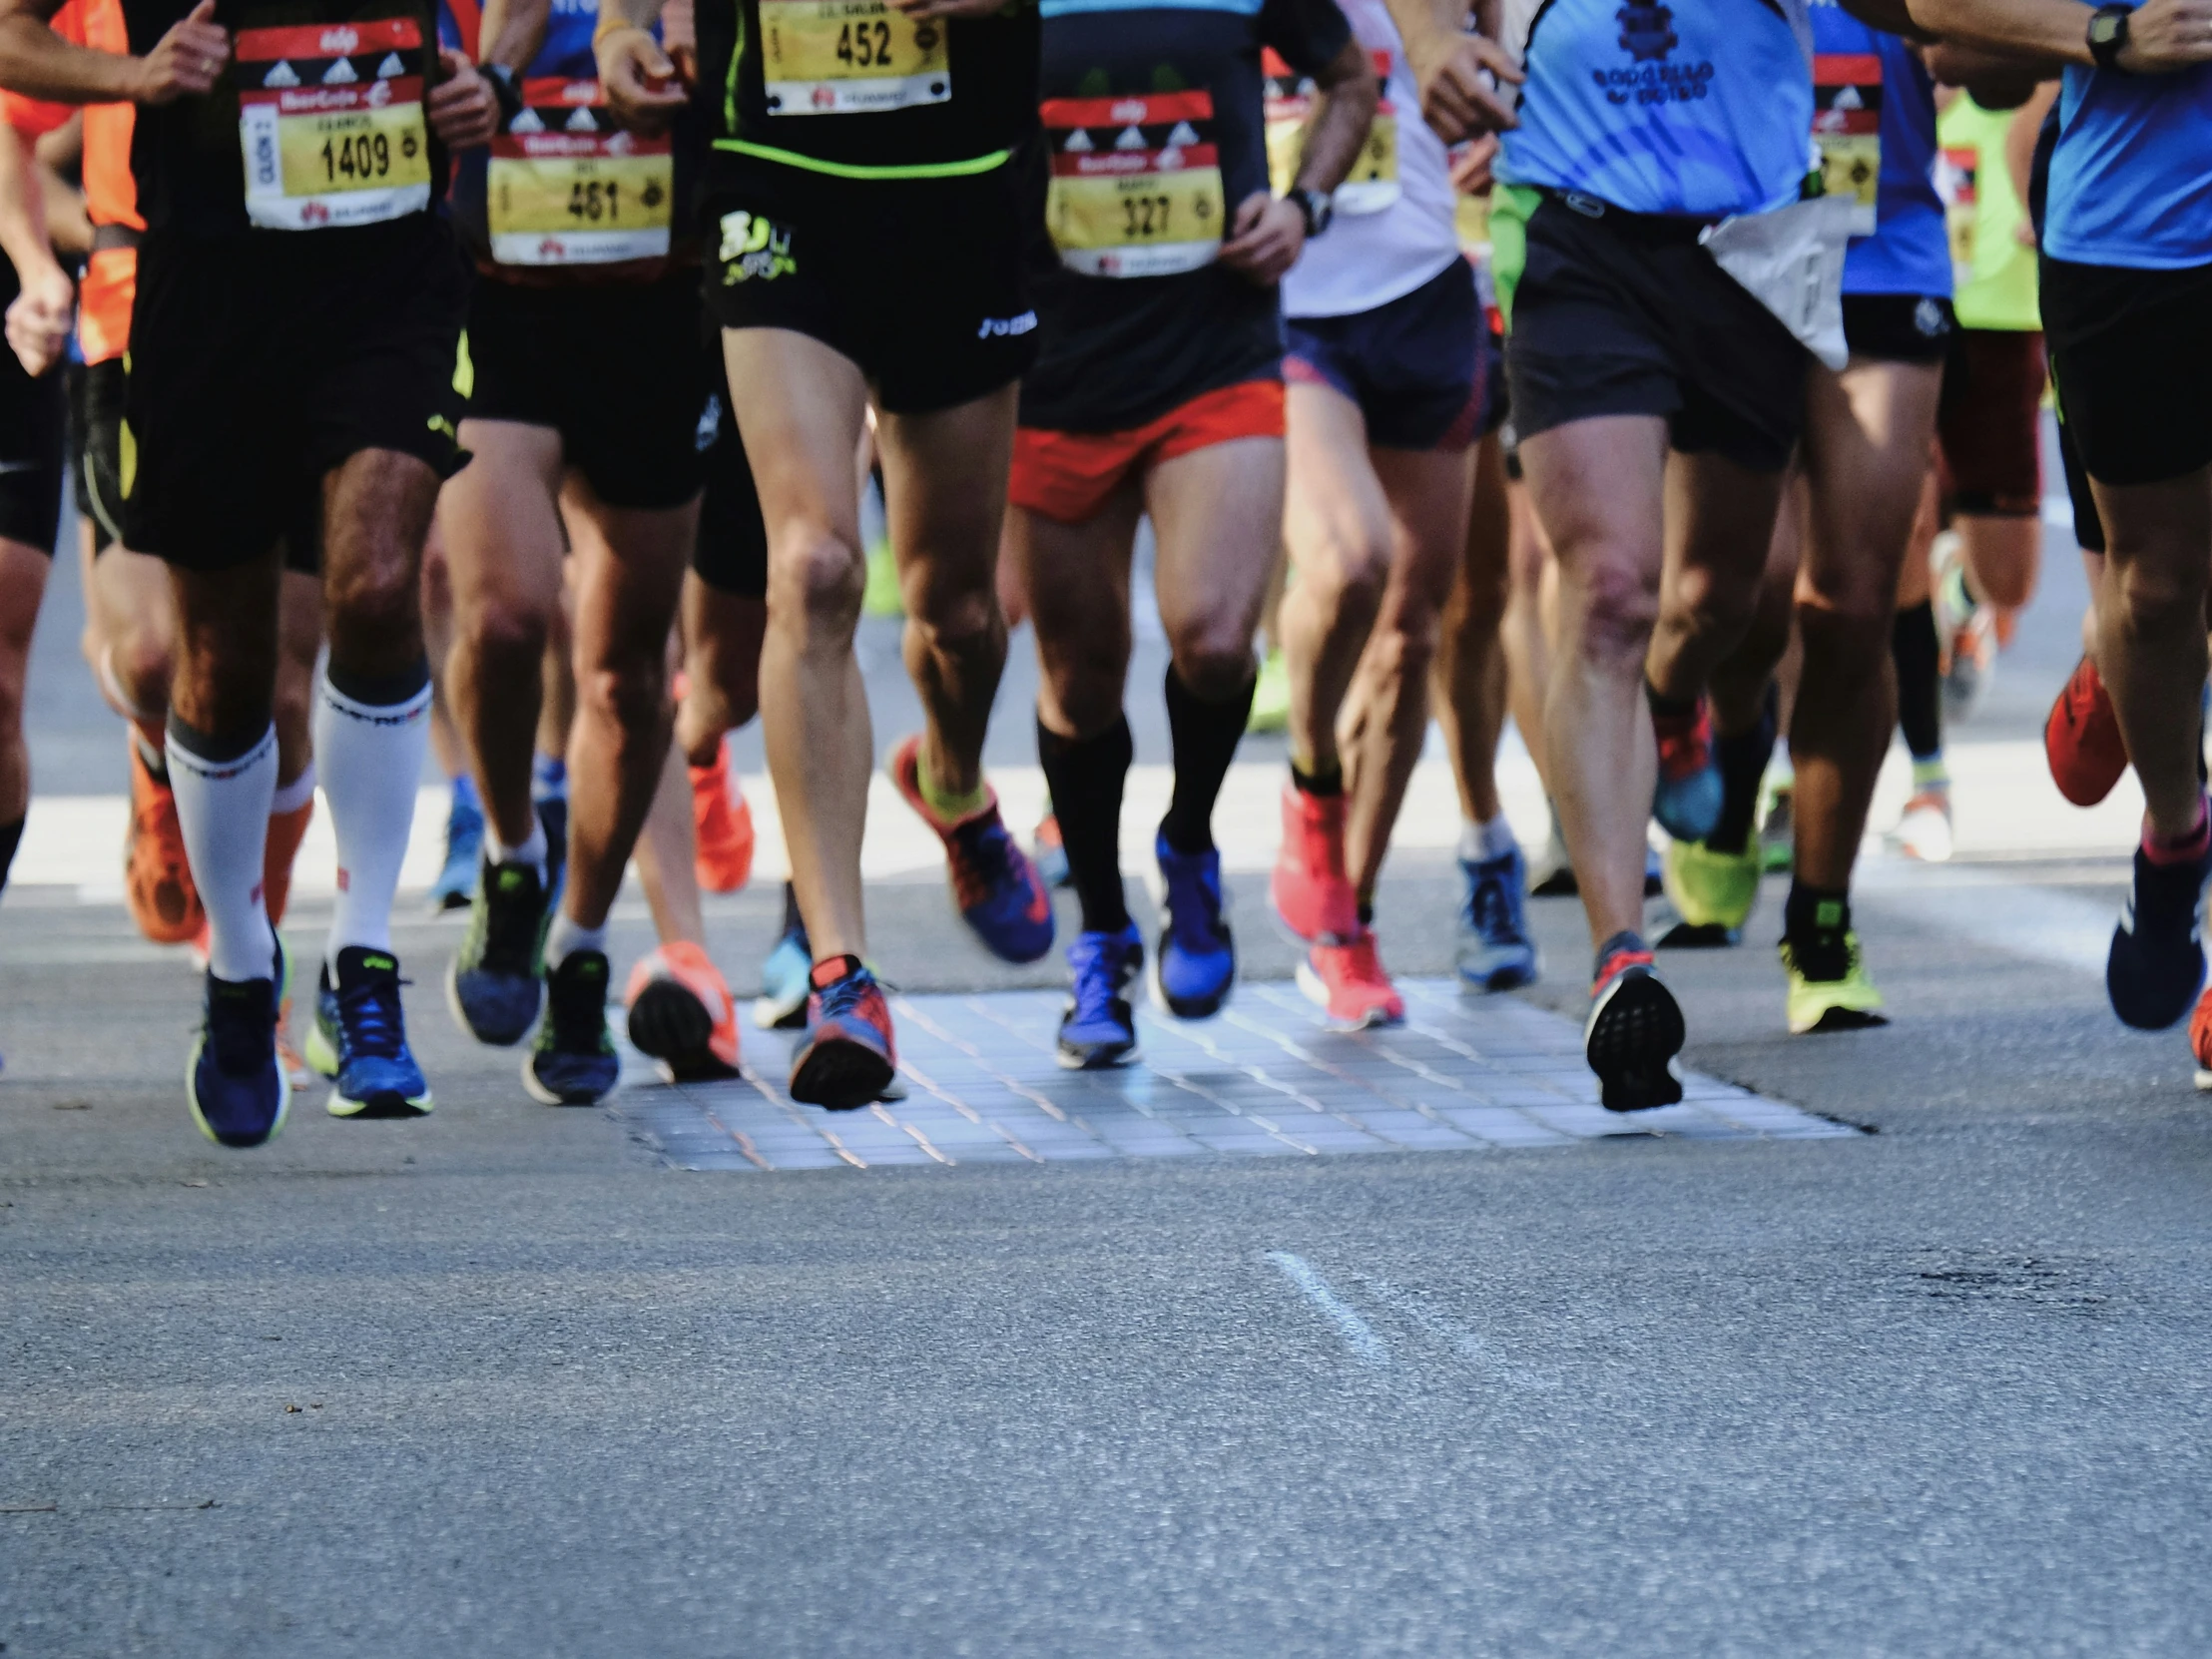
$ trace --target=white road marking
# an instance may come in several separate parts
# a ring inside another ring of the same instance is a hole
[[[1492,1373],[1507,1382],[1533,1389],[1546,1390],[1558,1387],[1559,1380],[1555,1373],[1520,1367],[1504,1359],[1479,1337],[1428,1309],[1420,1300],[1380,1279],[1361,1274],[1356,1275],[1375,1295],[1452,1350],[1460,1359]]]
[[[1391,1356],[1385,1343],[1360,1315],[1337,1296],[1320,1274],[1301,1257],[1287,1252],[1267,1252],[1267,1257],[1336,1327],[1358,1360],[1369,1367],[1379,1369],[1388,1366]]]

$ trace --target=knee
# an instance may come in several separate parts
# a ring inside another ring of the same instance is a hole
[[[2201,566],[2193,570],[2170,560],[2113,560],[2099,599],[2100,606],[2116,603],[2131,625],[2138,627],[2200,627],[2205,588]]]
[[[848,638],[857,625],[865,577],[864,561],[859,548],[827,530],[813,533],[804,541],[772,547],[770,582],[770,617],[790,619],[808,632]]]
[[[666,672],[657,654],[629,662],[596,668],[579,676],[577,690],[579,708],[626,734],[640,734],[655,730],[665,711],[667,694]]]
[[[409,562],[395,555],[347,558],[326,571],[324,596],[333,633],[341,627],[353,632],[362,630],[419,629],[421,610],[419,581]]]
[[[1306,588],[1333,612],[1346,611],[1372,616],[1380,606],[1390,572],[1391,545],[1387,527],[1348,524],[1334,527],[1317,557],[1311,553],[1298,563],[1297,588]]]
[[[1192,695],[1205,702],[1223,702],[1239,694],[1253,679],[1255,669],[1252,638],[1214,622],[1204,622],[1184,628],[1170,641],[1174,671]]]
[[[1693,632],[1727,638],[1739,637],[1752,623],[1758,604],[1757,583],[1724,581],[1707,569],[1691,566],[1679,570],[1665,598],[1665,609],[1673,619]]]
[[[109,643],[110,667],[123,693],[139,710],[159,712],[166,704],[175,667],[175,638],[166,621],[148,619],[136,620],[117,631]]]
[[[988,586],[948,594],[926,593],[909,606],[909,623],[933,649],[957,655],[1005,636],[1005,626],[994,590]]]
[[[549,610],[520,595],[502,593],[476,597],[460,635],[485,670],[528,674],[541,657],[551,636],[552,620]]]
[[[1586,572],[1562,598],[1572,609],[1574,625],[1571,632],[1583,657],[1592,661],[1642,663],[1658,614],[1658,598],[1654,584],[1637,571],[1618,567],[1602,567]]]

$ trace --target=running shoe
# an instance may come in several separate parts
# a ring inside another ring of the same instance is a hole
[[[533,1099],[548,1106],[586,1106],[596,1104],[614,1090],[620,1079],[621,1062],[608,1029],[606,1007],[611,969],[603,951],[572,949],[546,976],[545,1012],[521,1068],[522,1084]]]
[[[1057,1037],[1056,1059],[1063,1068],[1074,1070],[1107,1069],[1125,1064],[1137,1056],[1138,1040],[1128,990],[1143,966],[1145,952],[1140,931],[1132,921],[1119,932],[1083,931],[1066,951],[1072,979]]]
[[[288,1111],[290,1086],[277,1049],[278,1012],[288,977],[288,963],[280,939],[275,941],[271,976],[235,983],[206,974],[203,1027],[193,1046],[187,1074],[188,1100],[194,1122],[212,1142],[239,1150],[267,1144],[281,1130]]]
[[[1977,608],[1952,640],[1948,666],[1943,680],[1944,718],[1962,721],[1972,717],[1985,699],[1993,681],[1997,650],[1994,612],[1986,607]]]
[[[1177,853],[1160,834],[1155,843],[1166,920],[1153,958],[1151,988],[1156,1004],[1180,1019],[1212,1018],[1227,1002],[1235,979],[1236,959],[1233,937],[1227,919],[1218,848],[1194,854]]]
[[[1526,868],[1521,851],[1517,847],[1487,860],[1459,859],[1465,894],[1458,917],[1455,965],[1461,988],[1486,992],[1499,992],[1534,982],[1537,975],[1537,950],[1527,928],[1525,901]]]
[[[718,745],[714,762],[709,767],[688,767],[693,796],[696,876],[702,889],[723,893],[739,891],[749,878],[755,852],[756,832],[752,815],[729,765],[727,742]]]
[[[1787,1022],[1792,1034],[1854,1030],[1888,1024],[1882,1012],[1884,1000],[1865,967],[1857,931],[1847,929],[1834,949],[1800,948],[1786,937],[1778,947],[1787,978]]]
[[[129,735],[131,816],[125,847],[125,887],[129,908],[142,934],[152,943],[173,944],[190,941],[205,923],[205,913],[193,879],[179,822],[174,794],[167,780],[156,780],[146,763],[135,728]]]
[[[1270,900],[1278,920],[1293,935],[1308,944],[1325,938],[1348,939],[1359,931],[1358,899],[1346,869],[1344,845],[1348,802],[1343,794],[1317,797],[1287,781],[1281,797],[1282,837],[1270,882]]]
[[[2044,728],[2045,753],[2051,777],[2061,796],[2077,807],[2093,807],[2105,799],[2127,769],[2129,761],[2115,711],[2093,660],[2083,655],[2051,707]]]
[[[2135,853],[2132,883],[2110,944],[2106,970],[2108,995],[2115,1013],[2127,1025],[2142,1029],[2168,1028],[2188,1012],[2205,979],[2205,957],[2201,941],[2200,908],[2206,879],[2212,876],[2212,850],[2183,863],[2154,863],[2139,845]]]
[[[1652,813],[1662,828],[1678,841],[1700,841],[1714,830],[1724,805],[1724,787],[1718,765],[1709,702],[1700,697],[1694,717],[1686,722],[1671,721],[1657,732],[1658,763]]]
[[[1952,812],[1947,788],[1936,787],[1920,790],[1909,800],[1892,838],[1894,845],[1903,855],[1927,862],[1948,861],[1953,851]]]
[[[462,1030],[484,1044],[506,1047],[522,1040],[538,1018],[543,992],[543,947],[553,914],[551,883],[532,865],[518,860],[497,864],[484,860],[463,943],[449,967],[446,984],[449,1008]]]
[[[1372,928],[1361,927],[1348,941],[1325,940],[1314,945],[1298,966],[1296,977],[1303,994],[1326,1010],[1331,1027],[1346,1031],[1400,1024],[1404,1017],[1404,1005],[1380,960],[1377,938]]]
[[[807,1035],[794,1051],[788,1092],[795,1101],[835,1110],[858,1109],[879,1100],[895,1076],[896,1060],[891,1017],[881,988],[871,971],[852,957],[835,957],[814,965],[811,971]]]
[[[1248,733],[1271,733],[1287,729],[1291,700],[1291,686],[1287,660],[1278,647],[1265,653],[1258,671],[1247,727]]]
[[[1667,947],[1724,947],[1740,944],[1743,926],[1757,902],[1763,859],[1756,846],[1741,853],[1719,852],[1699,842],[1670,841],[1662,854],[1663,889],[1680,920],[1659,941]]]
[[[1677,1056],[1687,1036],[1681,1009],[1654,969],[1652,953],[1634,931],[1615,934],[1599,952],[1590,994],[1593,1003],[1585,1026],[1585,1060],[1600,1080],[1602,1103],[1607,1110],[1626,1112],[1674,1104],[1682,1100],[1683,1088]]]
[[[637,963],[624,993],[629,1041],[641,1052],[658,1061],[669,1082],[725,1080],[739,1075],[740,1048],[734,1001],[723,977],[701,945],[680,940],[662,944]]]
[[[795,889],[788,880],[785,884],[785,919],[783,932],[762,965],[763,990],[754,1002],[753,1015],[756,1025],[763,1030],[803,1026],[811,988],[812,950],[806,927],[797,905]]]
[[[1531,896],[1575,896],[1578,891],[1578,884],[1564,840],[1555,806],[1547,800],[1549,823],[1545,843],[1531,872],[1529,891]]]
[[[1054,919],[1049,892],[1033,864],[1004,827],[994,792],[983,807],[956,822],[943,821],[926,805],[919,786],[918,762],[921,740],[918,735],[905,739],[893,753],[886,771],[903,799],[939,836],[946,850],[948,873],[957,910],[987,949],[1004,961],[1019,964],[1038,960],[1052,947]]]
[[[1048,812],[1037,826],[1033,834],[1034,858],[1040,877],[1050,888],[1065,888],[1072,885],[1072,873],[1055,812]]]
[[[1789,872],[1794,866],[1794,788],[1788,785],[1772,790],[1758,835],[1762,869],[1767,873]]]
[[[474,896],[485,828],[484,816],[475,800],[455,791],[451,796],[445,830],[445,852],[439,873],[428,888],[427,903],[433,914],[468,907]]]
[[[325,963],[318,986],[316,1023],[308,1038],[307,1058],[315,1070],[335,1083],[325,1108],[332,1117],[404,1117],[428,1115],[435,1101],[406,1041],[397,960],[390,952],[350,945],[339,952],[335,980]]]
[[[2198,1091],[2212,1091],[2212,987],[2199,997],[2192,1015],[2190,1025],[2190,1044],[2195,1063],[2194,1082]]]

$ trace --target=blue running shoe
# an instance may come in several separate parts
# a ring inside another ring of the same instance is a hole
[[[1136,1057],[1138,1045],[1128,987],[1141,970],[1145,955],[1141,934],[1133,922],[1119,932],[1081,931],[1066,953],[1073,977],[1057,1040],[1056,1058],[1063,1068],[1086,1070],[1117,1067]]]
[[[604,952],[577,949],[568,953],[546,978],[546,1012],[522,1068],[522,1082],[532,1098],[547,1106],[594,1105],[613,1091],[620,1079],[621,1063],[608,1029],[605,1011],[611,970]]]
[[[391,952],[350,945],[339,951],[335,981],[325,963],[318,988],[316,1018],[305,1055],[314,1070],[335,1082],[325,1108],[334,1117],[413,1117],[427,1115],[433,1108],[432,1094],[406,1043],[397,959]]]
[[[1218,1013],[1229,997],[1236,970],[1235,947],[1226,917],[1218,849],[1192,854],[1176,852],[1161,835],[1156,837],[1156,856],[1163,883],[1167,918],[1153,963],[1152,990],[1157,1003],[1178,1018],[1203,1019]]]
[[[1700,698],[1694,717],[1654,719],[1659,756],[1652,814],[1675,840],[1701,841],[1715,829],[1724,805],[1724,785],[1719,771],[1709,704]]]
[[[1459,914],[1456,968],[1462,988],[1495,993],[1528,984],[1537,977],[1537,951],[1526,926],[1526,870],[1521,851],[1517,848],[1486,860],[1458,860],[1467,892]]]
[[[2169,1028],[2189,1012],[2205,977],[2206,963],[2200,932],[2200,908],[2206,881],[2212,874],[2212,844],[2199,857],[2178,863],[2154,863],[2139,845],[2135,854],[2132,884],[2110,944],[2106,972],[2108,995],[2114,1011],[2125,1024],[2144,1030]]]
[[[279,939],[276,945],[272,977],[239,982],[222,981],[211,972],[206,975],[204,1025],[194,1045],[187,1075],[188,1099],[194,1122],[213,1143],[241,1150],[266,1144],[279,1132],[288,1113],[289,1083],[277,1050],[277,1012],[288,976],[288,965]]]
[[[1003,960],[1019,964],[1038,960],[1052,947],[1054,920],[1049,891],[1034,865],[1003,825],[995,796],[986,806],[953,824],[943,821],[928,807],[921,793],[918,774],[919,736],[905,739],[893,753],[886,770],[902,798],[938,834],[946,849],[949,877],[958,911],[987,949]]]
[[[814,965],[810,975],[807,1036],[794,1050],[789,1090],[793,1100],[833,1110],[858,1109],[881,1099],[895,1077],[896,1063],[892,1024],[883,992],[869,969],[852,956],[840,956]]]
[[[812,948],[804,920],[800,914],[793,885],[785,882],[785,919],[783,932],[765,960],[762,968],[763,990],[754,1003],[754,1020],[760,1029],[798,1028],[805,1024],[813,962]]]
[[[464,778],[454,780],[445,833],[445,856],[440,872],[429,888],[427,897],[430,910],[437,913],[470,906],[475,890],[478,865],[486,825],[472,785]]]
[[[535,865],[518,860],[495,864],[485,858],[464,938],[446,976],[447,1002],[457,1024],[480,1043],[505,1047],[520,1041],[537,1021],[543,993],[542,954],[555,903],[552,863],[543,877]]]

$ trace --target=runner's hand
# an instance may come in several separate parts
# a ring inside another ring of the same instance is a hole
[[[689,97],[679,79],[677,66],[647,30],[637,27],[612,29],[594,43],[600,81],[612,110],[622,126],[651,135],[666,131],[676,113],[688,103]]]
[[[1477,196],[1489,194],[1494,186],[1493,166],[1499,147],[1496,135],[1483,135],[1454,150],[1449,159],[1449,177],[1454,188],[1460,195]]]
[[[214,87],[231,55],[230,33],[214,20],[216,0],[201,0],[191,13],[164,33],[151,52],[139,61],[139,82],[132,101],[152,106],[166,105],[184,96],[205,94]]]
[[[426,113],[433,131],[448,149],[457,151],[487,145],[498,129],[499,109],[497,97],[489,81],[478,73],[473,63],[462,52],[441,48],[440,58],[447,78],[430,92],[426,100]]]
[[[1407,48],[1407,61],[1419,90],[1423,119],[1448,146],[1482,133],[1514,128],[1518,122],[1503,94],[1482,80],[1485,70],[1498,82],[1519,85],[1525,78],[1506,51],[1495,42],[1478,35],[1444,33],[1429,37]]]
[[[2128,45],[2118,58],[2119,68],[2130,73],[2168,73],[2212,62],[2212,0],[2148,0],[2130,17]]]
[[[1305,243],[1305,218],[1296,204],[1275,198],[1263,190],[1247,198],[1238,208],[1232,227],[1233,235],[1218,255],[1220,263],[1264,287],[1277,283],[1296,262]]]
[[[62,358],[68,344],[74,312],[75,288],[68,275],[49,260],[44,270],[24,275],[20,293],[7,308],[5,322],[8,341],[25,369],[35,379]]]
[[[885,0],[890,8],[916,19],[984,18],[1006,9],[1007,0]]]

